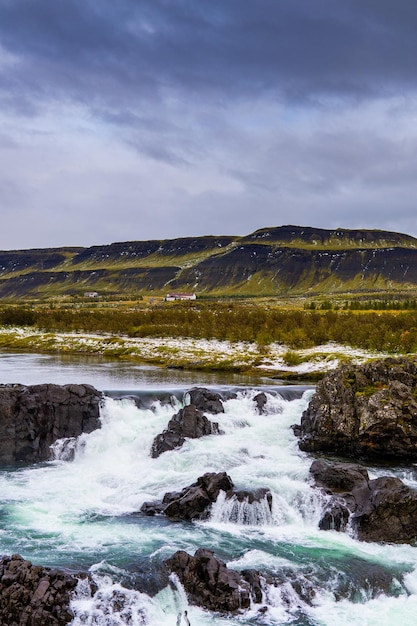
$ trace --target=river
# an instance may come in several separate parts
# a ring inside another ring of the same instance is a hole
[[[406,545],[388,545],[359,542],[349,534],[317,529],[323,497],[311,487],[309,479],[310,455],[300,452],[290,426],[298,422],[314,390],[307,386],[286,386],[276,381],[215,373],[205,374],[145,367],[93,358],[19,354],[0,354],[0,383],[90,383],[108,394],[101,413],[102,428],[80,438],[74,461],[57,460],[28,467],[4,468],[0,473],[0,554],[18,553],[35,563],[92,572],[99,589],[91,598],[81,583],[72,605],[75,616],[72,626],[175,626],[178,613],[187,610],[191,625],[237,626],[247,624],[314,626],[410,626],[417,623],[417,548]],[[193,554],[198,547],[210,548],[233,569],[255,568],[280,580],[279,586],[265,584],[263,603],[234,616],[219,616],[190,605],[180,585],[173,584],[154,594],[159,563],[181,549]],[[238,490],[265,486],[274,494],[271,514],[240,515],[219,498],[208,521],[195,523],[170,521],[159,516],[147,517],[137,514],[143,502],[162,498],[165,492],[180,490],[206,472],[227,471]],[[215,416],[224,434],[188,441],[181,449],[165,453],[155,460],[149,456],[153,438],[165,428],[169,419],[182,405],[185,390],[196,385],[235,392],[237,396],[224,402],[225,413]],[[370,468],[371,477],[389,473],[399,476],[408,484],[417,487],[413,474],[405,468]],[[259,416],[253,397],[261,389],[267,394],[266,412]],[[143,408],[138,408],[132,398],[115,399],[124,395],[141,399]]]

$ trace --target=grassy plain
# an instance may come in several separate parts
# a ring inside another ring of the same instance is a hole
[[[367,300],[355,301],[340,298],[336,301],[320,298],[314,301],[297,298],[284,300],[275,298],[241,298],[203,299],[192,302],[167,302],[158,297],[134,299],[95,299],[70,297],[45,301],[8,302],[0,305],[0,349],[101,354],[112,358],[129,359],[166,366],[196,369],[263,371],[267,374],[283,377],[318,377],[344,360],[361,361],[379,356],[417,354],[417,313],[415,300]]]

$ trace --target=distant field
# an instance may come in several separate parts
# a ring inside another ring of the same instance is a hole
[[[88,333],[109,333],[131,337],[216,339],[234,342],[241,341],[249,342],[265,348],[272,343],[279,343],[293,350],[311,348],[331,341],[356,348],[394,353],[417,353],[417,305],[415,300],[408,299],[370,300],[287,299],[267,298],[242,298],[206,299],[189,302],[166,302],[161,298],[138,299],[97,299],[70,298],[45,302],[28,301],[21,304],[4,304],[0,306],[0,325],[32,328],[46,332],[61,332],[76,331]]]

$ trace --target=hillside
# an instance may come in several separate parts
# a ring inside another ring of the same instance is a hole
[[[330,230],[293,226],[283,226],[261,229],[244,237],[222,236],[209,236],[167,240],[133,241],[86,248],[74,247],[8,251],[0,251],[0,299],[43,297],[62,295],[81,295],[86,291],[94,290],[103,295],[139,294],[146,295],[162,295],[170,291],[193,291],[200,295],[305,295],[355,293],[411,292],[417,288],[417,239],[407,235],[379,230]]]

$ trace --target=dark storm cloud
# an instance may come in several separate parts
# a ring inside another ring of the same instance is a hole
[[[243,234],[264,226],[294,223],[324,227],[390,227],[401,224],[407,232],[416,234],[417,92],[417,3],[413,0],[175,0],[0,0],[0,204],[2,215],[1,247],[99,243],[116,240],[214,233]]]
[[[187,1],[137,0],[1,0],[0,5],[0,40],[5,49],[18,57],[18,65],[3,73],[3,86],[26,99],[35,96],[40,100],[53,96],[73,98],[93,104],[106,102],[111,108],[117,101],[122,106],[149,99],[163,99],[167,92],[186,90],[190,98],[232,99],[254,97],[267,93],[273,97],[297,100],[325,95],[362,97],[366,95],[391,92],[401,88],[417,86],[415,59],[417,55],[417,6],[413,0],[394,3],[390,0],[314,0],[211,0],[207,2]]]

